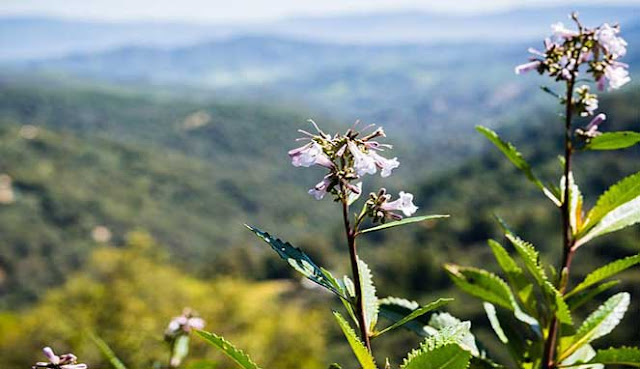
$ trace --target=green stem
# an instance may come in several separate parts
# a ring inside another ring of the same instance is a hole
[[[356,296],[356,313],[360,330],[361,338],[367,349],[371,352],[371,347],[369,334],[367,325],[366,324],[364,303],[360,275],[358,265],[358,259],[356,245],[356,235],[357,231],[355,228],[351,228],[349,220],[349,207],[347,200],[346,192],[343,187],[342,195],[343,193],[342,200],[343,218],[350,256],[351,267]]]

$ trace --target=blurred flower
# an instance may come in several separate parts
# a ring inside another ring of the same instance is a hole
[[[624,56],[626,54],[626,50],[627,42],[621,37],[616,36],[620,31],[618,27],[612,27],[607,23],[605,23],[595,31],[594,38],[614,59]]]
[[[50,362],[38,362],[31,368],[34,369],[42,368],[61,369],[86,369],[88,365],[84,364],[78,364],[76,356],[70,353],[66,354],[60,356],[56,355],[50,347],[44,347],[43,352]]]
[[[588,116],[593,115],[595,111],[598,107],[598,99],[597,95],[590,93],[590,87],[587,85],[582,85],[575,90],[578,96],[576,100],[576,106],[577,110],[581,116]]]
[[[19,133],[19,135],[23,138],[29,140],[35,139],[39,133],[39,128],[35,126],[31,125],[24,125],[20,128]]]
[[[519,65],[515,67],[515,74],[519,75],[532,70],[536,70],[540,67],[541,63],[541,62],[537,60]]]
[[[617,64],[607,66],[604,71],[604,77],[609,81],[609,85],[610,89],[617,89],[621,87],[627,83],[631,80],[628,72],[626,68],[626,64],[620,63],[615,63]]]
[[[292,165],[296,167],[309,167],[315,165],[323,166],[329,168],[333,167],[333,163],[331,161],[324,153],[321,145],[314,141],[313,141],[299,148],[291,150],[288,153],[292,160]]]
[[[598,130],[600,124],[606,120],[606,115],[603,113],[599,113],[601,114],[596,115],[584,129],[577,129],[576,132],[578,135],[587,137],[588,138],[592,138],[597,136],[601,134]]]
[[[556,23],[551,25],[551,28],[554,36],[564,38],[570,38],[578,35],[580,34],[576,31],[571,30],[567,28],[566,28],[562,22],[558,22]]]
[[[106,243],[110,241],[112,236],[111,232],[107,227],[103,226],[97,226],[92,229],[91,234],[92,239],[96,242],[102,243]]]
[[[165,337],[173,337],[177,335],[188,333],[194,329],[199,330],[203,329],[205,325],[205,321],[201,318],[196,315],[190,308],[184,308],[182,315],[173,318],[170,322],[165,333]]]
[[[388,211],[401,211],[406,216],[410,216],[417,211],[418,207],[413,204],[413,195],[410,193],[406,193],[402,191],[399,194],[399,199],[391,202],[385,202],[379,206],[381,210]]]

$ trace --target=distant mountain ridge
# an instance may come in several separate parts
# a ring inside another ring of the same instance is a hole
[[[162,21],[154,22],[119,22],[85,21],[44,17],[0,17],[0,61],[58,57],[74,53],[98,52],[125,46],[150,46],[170,48],[242,35],[263,35],[335,43],[388,44],[405,43],[417,43],[428,44],[479,40],[493,42],[517,42],[532,38],[548,30],[548,24],[560,20],[566,20],[566,15],[573,10],[578,10],[586,24],[596,24],[603,21],[624,23],[640,19],[640,6],[577,6],[523,8],[504,12],[476,15],[449,15],[415,11],[387,12],[317,17],[293,17],[267,23],[243,24],[202,24]]]

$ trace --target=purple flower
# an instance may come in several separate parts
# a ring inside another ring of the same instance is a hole
[[[413,204],[413,195],[410,193],[406,193],[402,191],[399,194],[399,198],[394,201],[390,202],[386,202],[379,206],[383,211],[401,211],[406,216],[410,216],[417,211],[418,207]]]
[[[627,42],[622,38],[617,36],[620,30],[616,27],[611,27],[608,23],[604,23],[601,27],[597,29],[594,35],[594,39],[615,59],[623,56],[626,54],[626,50]]]
[[[327,192],[331,183],[332,183],[332,179],[328,176],[327,176],[313,188],[308,191],[309,194],[313,196],[316,200],[320,200],[323,199]]]
[[[565,38],[565,39],[574,37],[580,34],[576,31],[571,30],[567,28],[566,28],[562,22],[558,22],[556,23],[551,25],[552,31],[554,35],[554,36],[558,37]]]
[[[349,140],[348,144],[348,148],[352,155],[354,159],[354,168],[358,176],[362,176],[365,174],[375,174],[377,170],[376,164],[374,158],[366,154],[359,149],[356,144]]]
[[[621,87],[627,83],[631,80],[628,72],[626,68],[626,64],[620,63],[616,63],[606,67],[604,71],[604,75],[609,81],[609,89],[617,89]]]
[[[302,166],[305,167],[309,167],[314,165],[318,165],[329,168],[335,166],[323,151],[322,146],[313,141],[303,146],[289,151],[288,154],[291,158],[293,166],[298,167]]]
[[[592,135],[596,133],[600,124],[606,120],[606,115],[603,113],[599,113],[601,114],[596,115],[585,128],[587,134],[591,134]]]
[[[50,362],[38,362],[32,367],[33,369],[44,368],[67,369],[86,369],[87,365],[82,363],[80,364],[77,363],[77,357],[70,353],[59,356],[55,354],[53,350],[49,347],[44,347],[43,352]]]
[[[537,61],[533,61],[519,65],[515,67],[515,74],[519,75],[529,71],[538,69],[538,68],[541,64],[541,62],[536,60]]]
[[[170,336],[177,334],[181,332],[189,332],[193,329],[199,330],[203,329],[205,325],[205,321],[201,318],[194,316],[191,310],[185,307],[183,314],[172,319],[167,327],[166,334]]]
[[[381,169],[381,177],[387,177],[391,175],[391,171],[396,168],[400,165],[396,157],[389,159],[383,157],[374,151],[370,151],[369,157],[372,157],[377,167]]]

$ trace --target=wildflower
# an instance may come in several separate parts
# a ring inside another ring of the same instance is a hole
[[[601,134],[598,130],[600,124],[606,120],[606,116],[604,113],[600,113],[592,119],[588,125],[583,129],[577,129],[576,131],[578,135],[584,136],[588,138],[592,138],[597,136]]]
[[[612,27],[607,23],[605,23],[595,31],[594,38],[614,59],[624,56],[626,53],[626,49],[627,43],[622,37],[618,37],[619,29],[618,27]]]
[[[576,89],[578,97],[576,104],[576,106],[581,116],[588,116],[593,115],[595,111],[598,107],[598,100],[597,95],[589,93],[590,89],[588,85],[582,85]]]
[[[626,68],[626,64],[620,63],[615,64],[607,66],[604,71],[604,76],[609,82],[609,89],[617,89],[621,87],[627,83],[631,80],[628,72]]]
[[[557,22],[557,23],[551,25],[552,33],[553,31],[554,36],[567,39],[578,35],[580,34],[576,31],[570,30],[564,26],[565,25],[561,22]]]
[[[537,60],[533,61],[519,65],[515,67],[515,74],[519,75],[532,70],[536,70],[541,66],[541,62]]]
[[[406,216],[410,216],[417,211],[418,207],[413,204],[413,195],[410,193],[406,193],[402,191],[399,194],[399,198],[394,201],[390,202],[385,202],[380,205],[380,209],[388,212],[393,211],[400,211]]]
[[[348,144],[348,148],[354,159],[354,169],[359,177],[365,174],[375,174],[377,170],[375,159],[369,155],[366,154],[359,149],[356,144],[349,140]]]
[[[333,176],[329,175],[324,177],[324,179],[311,189],[307,192],[311,195],[317,200],[322,200],[330,188],[330,184],[331,185],[333,181],[331,177]]]
[[[309,167],[315,165],[319,165],[328,168],[332,168],[334,165],[328,157],[324,154],[322,146],[313,141],[303,146],[292,150],[291,149],[288,153],[292,161],[292,165],[296,167]]]
[[[38,362],[31,368],[34,369],[44,368],[59,369],[86,369],[87,365],[82,363],[80,364],[77,363],[77,357],[71,353],[60,355],[61,356],[56,355],[50,347],[44,347],[43,352],[50,362]]]
[[[381,171],[381,177],[387,177],[391,175],[391,171],[396,168],[400,165],[396,157],[389,159],[383,157],[374,151],[371,151],[369,156],[372,157],[376,165]]]
[[[205,321],[201,318],[196,316],[189,308],[184,308],[182,315],[173,318],[170,322],[167,328],[165,335],[168,336],[173,336],[178,335],[182,333],[188,333],[194,329],[199,330],[203,329],[205,325]]]

